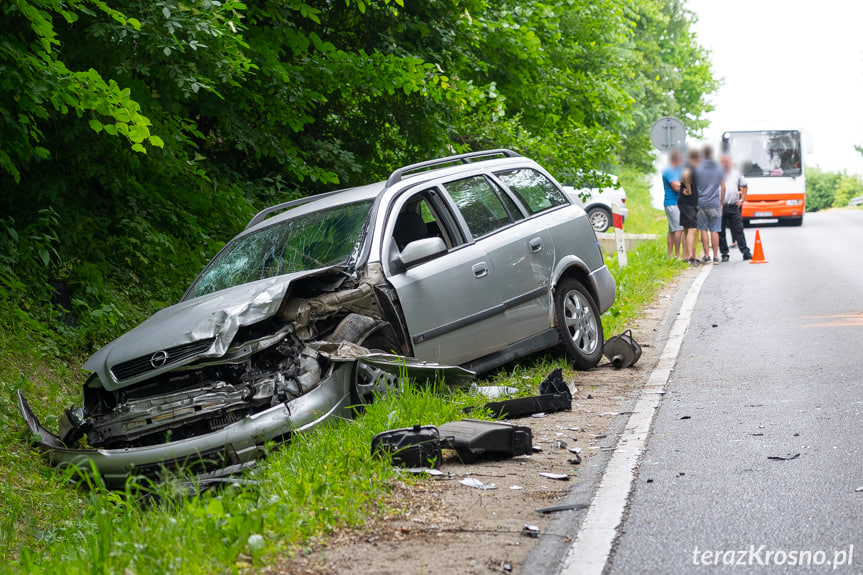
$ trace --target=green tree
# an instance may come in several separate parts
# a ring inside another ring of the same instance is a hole
[[[806,169],[806,203],[807,211],[816,212],[833,206],[836,188],[841,175],[836,172],[826,172],[817,167],[811,167]]]

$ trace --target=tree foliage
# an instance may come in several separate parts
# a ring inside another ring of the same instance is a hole
[[[58,281],[69,287],[76,316],[110,322],[108,329],[85,332],[84,341],[122,327],[177,296],[204,262],[262,206],[300,196],[381,179],[401,164],[473,149],[509,146],[540,161],[562,180],[575,183],[593,169],[612,169],[617,161],[646,170],[652,158],[647,137],[648,126],[662,115],[677,114],[694,130],[703,129],[708,95],[716,88],[707,55],[690,30],[693,17],[679,0],[343,0],[264,0],[247,4],[234,0],[13,0],[0,5],[0,142],[0,299],[19,310],[44,309]],[[22,241],[26,229],[41,240]]]
[[[817,167],[806,168],[806,210],[813,212],[832,207],[846,207],[852,198],[863,196],[863,180],[859,174],[849,174],[845,171],[839,172],[824,171]]]

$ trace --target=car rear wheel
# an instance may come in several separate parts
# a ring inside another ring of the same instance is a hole
[[[591,225],[596,232],[606,232],[611,227],[612,219],[612,213],[605,208],[599,207],[593,207],[588,210],[587,213]]]
[[[597,304],[588,290],[578,281],[573,278],[564,278],[556,285],[554,298],[556,319],[556,325],[563,350],[577,369],[591,369],[597,365],[602,358],[603,331]]]

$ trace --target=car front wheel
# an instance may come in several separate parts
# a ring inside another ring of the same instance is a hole
[[[563,278],[556,287],[554,296],[556,324],[563,350],[577,369],[591,369],[597,365],[602,358],[603,331],[597,304],[587,289],[578,281],[573,278]]]
[[[587,214],[591,225],[596,232],[606,232],[611,227],[612,217],[611,213],[604,208],[598,207],[588,209]]]

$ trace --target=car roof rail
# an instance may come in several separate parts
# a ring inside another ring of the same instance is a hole
[[[257,213],[244,228],[244,231],[254,226],[263,221],[270,215],[276,212],[290,209],[302,205],[330,196],[344,192],[347,189],[341,189],[333,191],[321,193],[293,200],[275,205],[264,209]]]
[[[481,158],[488,158],[493,156],[514,157],[520,157],[521,155],[509,149],[500,148],[500,149],[487,150],[460,154],[438,159],[421,162],[412,164],[399,168],[392,172],[386,182],[386,187],[389,187],[401,181],[406,176],[411,175],[410,172],[445,164],[451,164],[459,162],[466,164]]]

